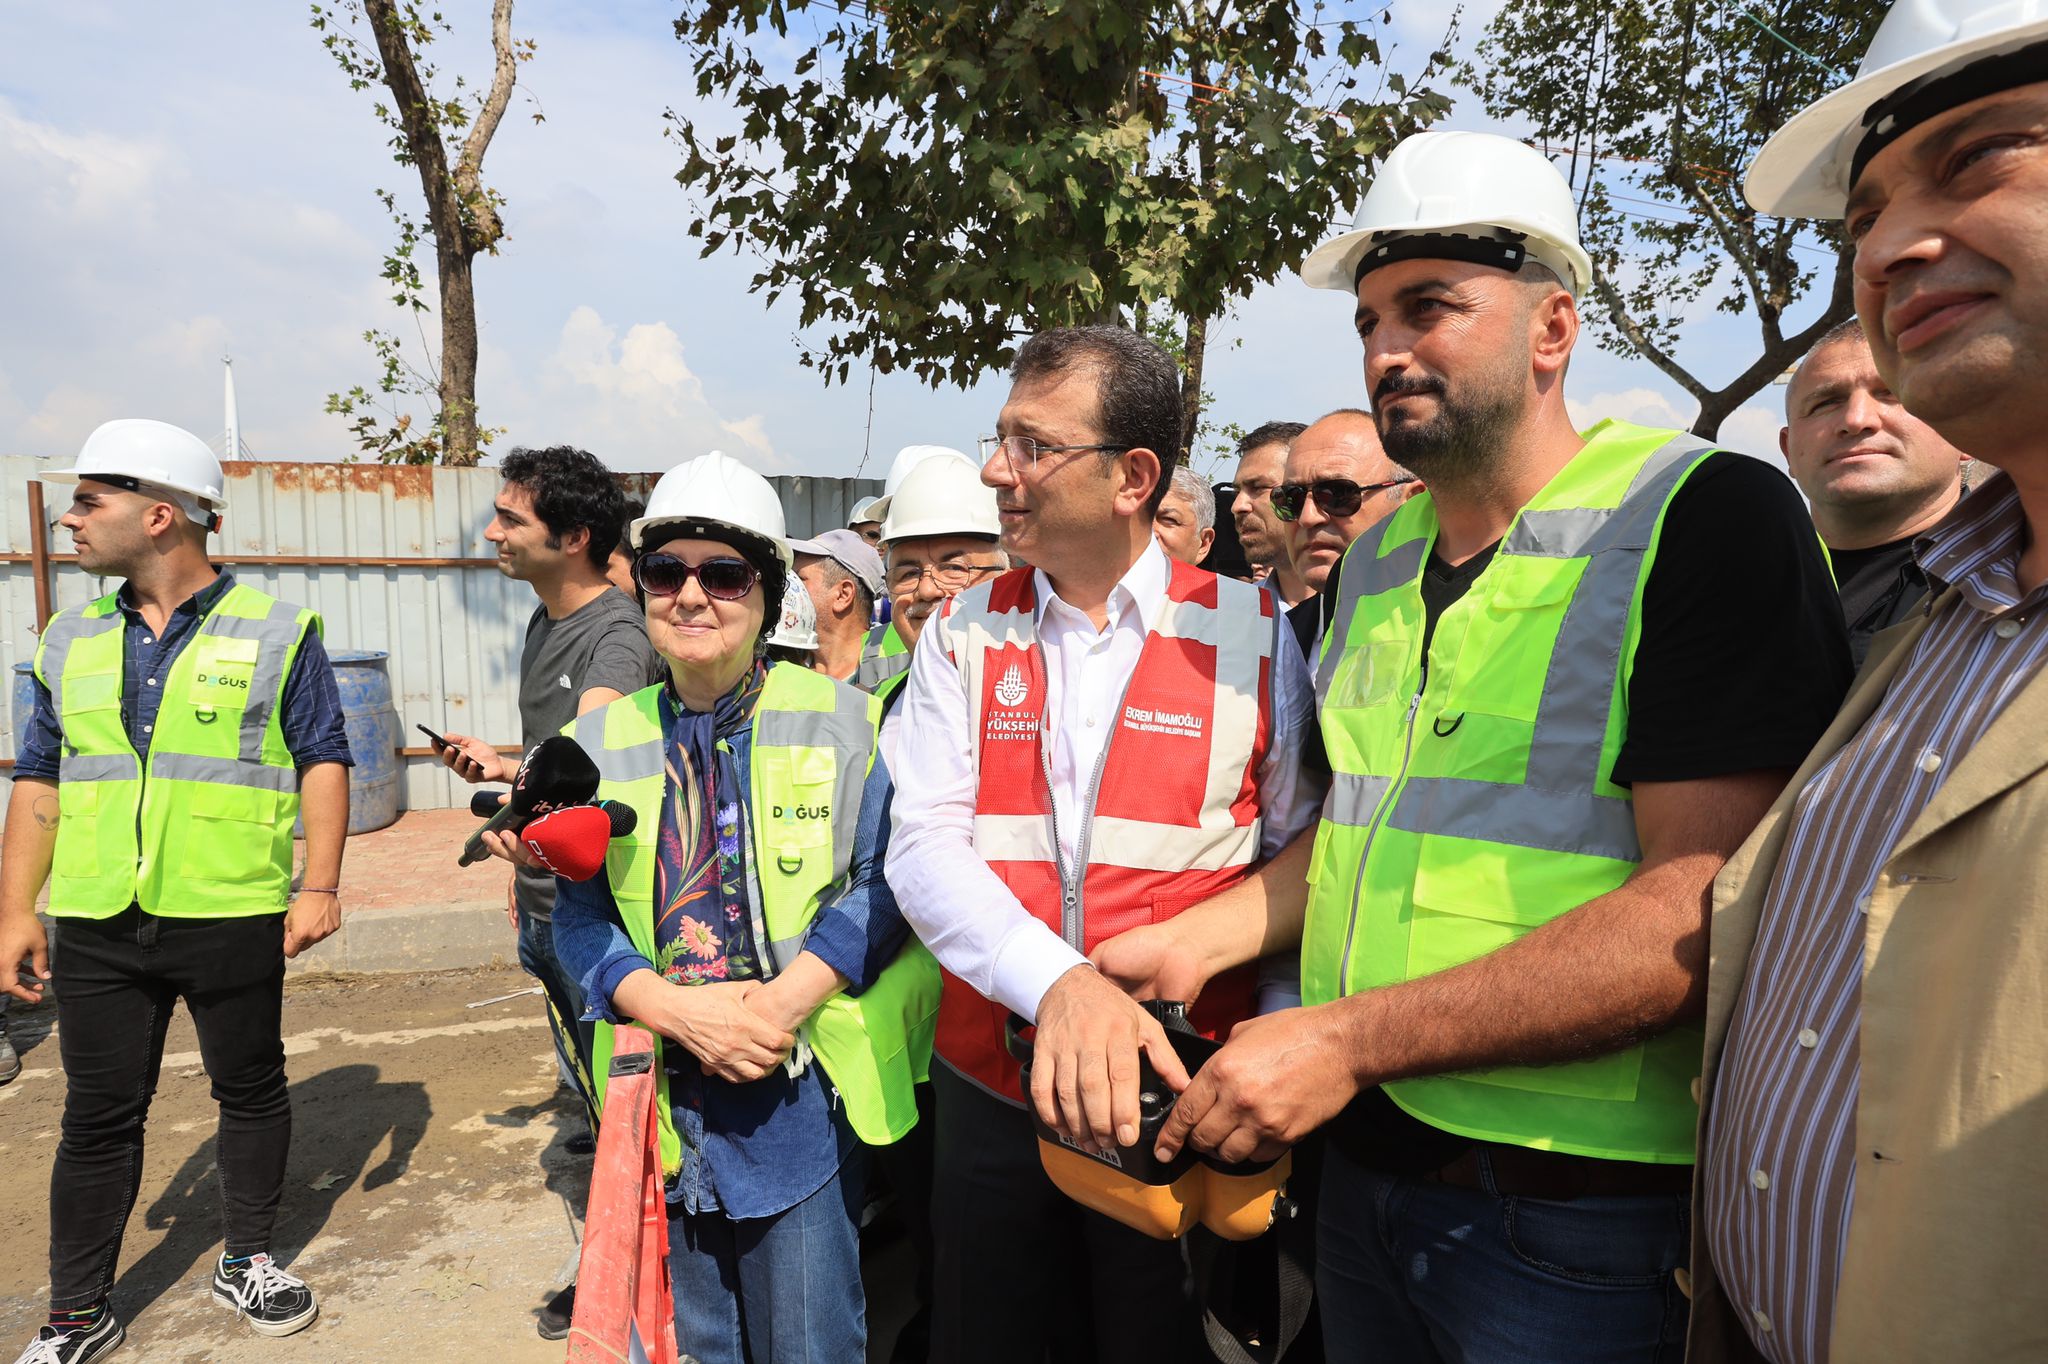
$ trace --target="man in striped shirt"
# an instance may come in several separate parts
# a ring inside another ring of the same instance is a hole
[[[1794,784],[1717,882],[1693,1264],[1693,1360],[1765,1358],[1780,1364],[1877,1359],[2016,1359],[2048,1356],[2048,1322],[2038,1286],[2048,1224],[2039,1153],[2048,1143],[2048,693],[2048,386],[2048,256],[2038,226],[2048,203],[2048,24],[2037,7],[1959,0],[1893,10],[1854,81],[1790,123],[1759,156],[1745,189],[1758,211],[1786,217],[1841,213],[1855,248],[1855,297],[1880,374],[1909,410],[1951,442],[2002,467],[1914,548],[1934,595],[1922,618],[1878,639],[1870,668]]]

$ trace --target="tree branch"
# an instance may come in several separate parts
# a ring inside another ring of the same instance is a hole
[[[456,189],[471,208],[475,223],[471,245],[474,250],[491,250],[503,234],[501,220],[480,185],[481,165],[484,154],[506,111],[516,82],[517,60],[511,33],[512,0],[494,0],[492,19],[492,38],[495,61],[492,83],[480,107],[464,145],[455,173]]]
[[[433,231],[442,249],[459,249],[462,241],[461,204],[455,193],[441,136],[431,111],[429,97],[420,78],[407,43],[395,0],[362,0],[379,51],[385,83],[392,93],[409,154],[417,167]]]
[[[1698,401],[1705,403],[1712,392],[1672,356],[1657,344],[1631,316],[1619,292],[1600,270],[1596,269],[1594,281],[1595,290],[1603,302],[1614,325],[1636,349]]]

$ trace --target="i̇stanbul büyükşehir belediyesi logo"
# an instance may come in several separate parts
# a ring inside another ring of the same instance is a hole
[[[1014,708],[1021,705],[1028,695],[1028,685],[1018,666],[1013,663],[997,682],[994,695],[999,704],[1007,708]]]

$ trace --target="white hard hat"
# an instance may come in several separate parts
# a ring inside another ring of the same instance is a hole
[[[1301,265],[1300,276],[1311,286],[1354,293],[1363,270],[1410,256],[1470,260],[1514,271],[1528,258],[1550,268],[1576,297],[1592,286],[1592,262],[1579,240],[1575,202],[1567,180],[1541,152],[1509,137],[1479,132],[1432,131],[1410,135],[1395,147],[1380,166],[1360,206],[1352,229],[1317,248]]]
[[[766,544],[786,570],[793,565],[782,505],[772,485],[758,473],[717,450],[675,466],[660,477],[649,497],[645,512],[628,527],[634,551],[644,551],[649,529],[669,529],[671,534],[699,534],[707,538],[724,538],[733,532]]]
[[[42,473],[38,480],[46,484],[74,484],[83,478],[113,482],[123,481],[145,483],[155,488],[186,495],[179,502],[192,520],[204,522],[210,518],[195,514],[194,499],[205,512],[219,511],[225,504],[224,475],[219,461],[205,442],[182,428],[150,419],[120,419],[102,424],[87,437],[73,468]]]
[[[816,610],[807,587],[794,573],[785,576],[779,621],[767,640],[767,644],[815,651],[819,646],[816,630]]]
[[[1769,139],[1750,167],[1742,186],[1749,203],[1762,213],[1791,218],[1841,218],[1857,172],[1878,150],[1915,125],[1956,105],[2019,85],[2048,79],[2048,0],[1897,0],[1876,32],[1855,77],[1794,116]]]
[[[891,500],[910,473],[928,461],[941,458],[949,458],[971,468],[978,478],[980,465],[962,451],[949,447],[933,445],[910,445],[902,448],[895,457],[885,481],[883,496],[872,501],[868,508],[869,518],[886,522],[890,513]]]
[[[1000,524],[995,491],[982,483],[979,470],[964,461],[934,458],[914,468],[891,497],[881,536],[884,544],[903,539],[944,535],[967,535],[1000,538]]]
[[[848,528],[862,523],[880,521],[880,516],[876,514],[875,508],[884,501],[881,496],[862,498],[853,504],[848,521]]]

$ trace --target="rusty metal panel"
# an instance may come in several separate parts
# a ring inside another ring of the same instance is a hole
[[[530,589],[486,567],[243,565],[235,571],[245,582],[321,614],[328,648],[384,650],[407,744],[425,743],[413,725],[468,734],[509,746],[520,741],[517,698],[519,660],[526,625],[536,604]],[[496,470],[242,461],[226,463],[229,503],[220,542],[229,553],[365,558],[491,558],[494,550],[482,537],[500,481]],[[794,538],[845,525],[854,501],[881,493],[880,479],[773,478]],[[11,687],[14,664],[33,659],[37,627],[32,569],[27,563],[0,564],[0,659]],[[70,461],[0,456],[0,520],[10,553],[30,549],[26,486],[39,468]],[[429,757],[401,760],[403,808],[443,808],[466,803],[469,788]],[[89,602],[117,584],[93,578],[68,563],[51,566],[54,605],[60,609]],[[53,525],[67,502],[54,488],[45,500],[52,553],[69,553],[69,536]],[[0,756],[14,756],[12,705],[0,720]],[[644,499],[656,475],[624,475],[629,491]]]

